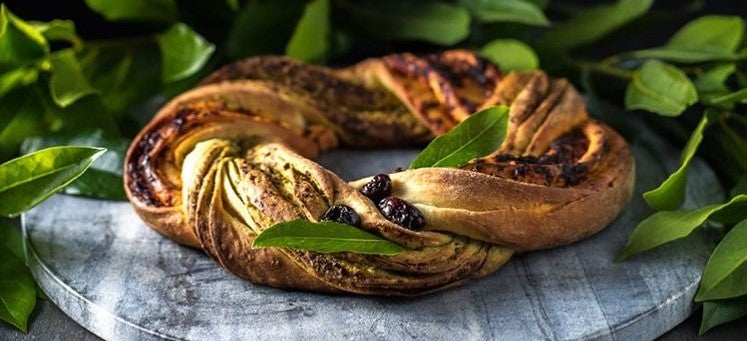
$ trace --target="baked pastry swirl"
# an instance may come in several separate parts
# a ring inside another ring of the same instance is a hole
[[[125,186],[132,205],[146,223],[170,239],[202,249],[229,271],[258,284],[290,289],[381,295],[417,295],[459,285],[469,279],[485,276],[504,264],[515,253],[557,246],[585,238],[607,225],[623,208],[631,196],[634,179],[634,161],[623,138],[607,126],[588,117],[582,98],[566,80],[549,78],[543,71],[501,73],[498,68],[468,51],[454,50],[422,57],[400,54],[366,60],[350,67],[334,69],[304,64],[285,57],[259,57],[242,60],[219,69],[195,88],[171,100],[135,138],[125,160]],[[311,160],[325,151],[341,145],[364,148],[420,145],[445,132],[477,110],[500,104],[510,106],[509,127],[504,144],[490,156],[475,159],[460,168],[424,168],[391,173],[392,195],[409,202],[420,210],[427,221],[423,230],[415,231],[388,221],[373,202],[359,191],[370,179],[346,182]],[[301,218],[317,222],[329,207],[340,204],[351,207],[361,218],[360,228],[403,246],[407,250],[392,256],[358,254],[350,252],[322,253],[286,248],[251,249],[255,235],[276,223]]]

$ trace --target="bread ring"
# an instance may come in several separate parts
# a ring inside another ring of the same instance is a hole
[[[493,272],[517,252],[530,251],[574,242],[597,232],[618,215],[632,195],[635,163],[623,138],[606,125],[589,118],[580,94],[564,79],[550,79],[543,71],[503,74],[494,66],[469,51],[454,50],[422,57],[401,54],[366,60],[347,68],[332,69],[304,64],[285,57],[254,57],[221,68],[195,88],[171,100],[135,138],[128,151],[125,164],[125,187],[132,205],[145,222],[160,233],[180,243],[201,248],[226,269],[257,284],[283,288],[326,292],[412,296],[452,287]],[[475,111],[499,104],[510,105],[508,134],[502,146],[491,155],[473,160],[461,168],[424,168],[391,173],[393,195],[411,203],[422,212],[427,222],[423,231],[413,231],[387,220],[360,190],[369,178],[348,183],[310,160],[336,146],[368,147],[420,145],[447,131]],[[361,217],[361,228],[403,246],[407,250],[394,256],[356,254],[352,252],[322,253],[286,248],[251,249],[255,235],[276,223],[298,218],[316,221],[332,204],[348,205]]]

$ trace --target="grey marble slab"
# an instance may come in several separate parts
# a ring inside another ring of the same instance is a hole
[[[177,245],[146,227],[128,204],[57,195],[24,216],[24,228],[29,243],[30,267],[42,287],[60,309],[99,337],[115,340],[177,339],[200,340],[247,339],[453,339],[560,340],[594,339],[603,340],[653,339],[683,321],[694,309],[692,302],[701,271],[714,244],[708,235],[700,233],[626,262],[614,265],[613,260],[637,222],[652,212],[640,198],[640,193],[660,182],[678,164],[679,152],[644,132],[633,147],[637,162],[637,191],[631,204],[608,228],[587,240],[559,248],[517,256],[492,276],[452,290],[413,299],[341,296],[286,291],[253,285],[226,272],[198,250]],[[406,165],[416,151],[337,151],[324,156],[320,162],[349,180]],[[712,171],[700,160],[693,162],[685,207],[722,200],[723,195]]]

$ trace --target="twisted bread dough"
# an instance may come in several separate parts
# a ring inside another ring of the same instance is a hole
[[[534,250],[569,243],[589,236],[608,224],[622,209],[631,196],[634,179],[634,163],[625,141],[605,124],[589,119],[579,93],[564,79],[550,79],[542,71],[501,74],[497,68],[468,51],[457,50],[421,57],[405,54],[370,59],[344,69],[330,69],[303,64],[284,57],[251,58],[228,65],[207,78],[200,86],[171,100],[134,139],[126,157],[126,191],[136,211],[154,229],[177,242],[201,248],[229,271],[259,284],[291,289],[383,295],[416,295],[459,285],[468,279],[485,276],[504,264],[514,252]],[[358,191],[369,179],[347,183],[309,159],[341,144],[357,147],[417,145],[447,131],[473,111],[499,104],[510,105],[509,129],[503,145],[494,154],[474,160],[460,168],[426,168],[392,173],[393,195],[409,201],[422,211],[427,221],[424,232],[411,231],[385,219],[372,201]],[[325,254],[286,248],[251,249],[254,236],[275,223],[300,218],[316,221],[334,203],[352,207],[361,217],[361,228],[406,247],[406,251],[393,256],[366,255],[349,252]]]

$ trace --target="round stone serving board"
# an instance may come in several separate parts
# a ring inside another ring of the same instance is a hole
[[[652,212],[641,199],[641,192],[653,187],[678,165],[679,152],[643,130],[632,147],[637,161],[637,186],[633,201],[609,227],[591,238],[565,247],[516,256],[504,267],[488,277],[460,287],[413,299],[331,295],[286,291],[254,285],[222,269],[202,252],[173,243],[144,225],[127,202],[100,201],[57,195],[23,216],[31,269],[49,298],[76,321],[103,339],[123,340],[174,339],[201,340],[246,339],[449,339],[554,340],[601,339],[641,340],[655,338],[683,321],[693,310],[692,298],[696,290],[700,273],[714,244],[706,234],[700,233],[617,265],[612,261],[637,223]],[[325,154],[319,162],[349,180],[407,165],[417,151],[342,151]],[[721,200],[723,195],[712,171],[697,158],[691,166],[686,208]]]

